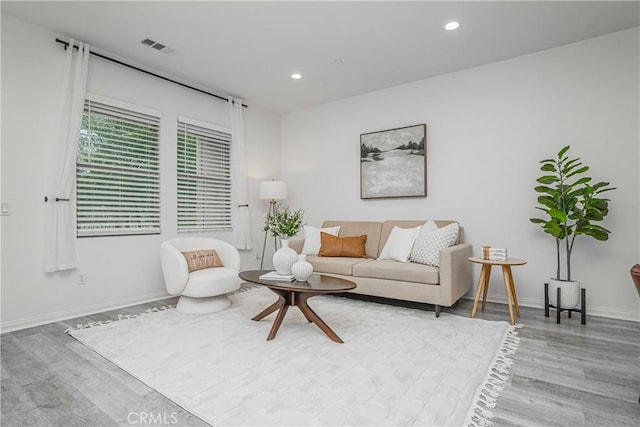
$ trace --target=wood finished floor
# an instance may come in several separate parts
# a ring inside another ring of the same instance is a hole
[[[518,331],[521,342],[512,370],[512,375],[499,399],[493,420],[495,426],[640,426],[640,324],[636,323],[588,316],[586,326],[580,325],[579,316],[569,320],[563,313],[562,324],[556,325],[553,310],[550,318],[545,318],[543,310],[522,307],[520,322],[525,326]],[[7,427],[20,426],[111,426],[144,425],[204,426],[208,425],[70,337],[63,331],[80,323],[117,319],[118,314],[137,314],[147,309],[175,303],[175,298],[3,334],[1,338],[1,401],[0,424]],[[508,320],[508,313],[506,305],[488,303],[486,311],[477,316],[488,320]],[[442,311],[466,317],[470,315],[472,301],[462,300],[455,306]],[[432,306],[411,305],[418,309],[433,310]]]

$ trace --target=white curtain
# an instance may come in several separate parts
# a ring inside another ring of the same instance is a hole
[[[50,151],[52,157],[48,158],[50,167],[47,177],[46,192],[45,232],[44,241],[44,271],[52,272],[77,268],[78,264],[76,254],[76,232],[75,228],[73,192],[75,183],[77,148],[81,124],[86,87],[88,64],[90,49],[88,44],[78,43],[79,48],[75,52],[73,39],[71,39],[65,55],[65,61],[57,123],[58,129]]]
[[[228,103],[228,110],[231,116],[232,130],[231,155],[232,193],[232,222],[235,244],[236,248],[240,250],[252,250],[252,243],[250,233],[250,224],[247,183],[247,173],[245,149],[242,100],[237,98],[229,98]]]

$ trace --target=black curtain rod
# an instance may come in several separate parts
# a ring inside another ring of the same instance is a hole
[[[201,93],[226,101],[230,100],[228,98],[212,93],[199,89],[152,72],[143,69],[132,65],[104,55],[91,51],[90,50],[90,54],[121,65],[138,71],[167,81],[193,90]],[[66,50],[69,46],[69,42],[56,38],[56,42],[63,44]],[[74,45],[73,48],[77,50],[78,46]],[[248,105],[242,104],[243,107],[247,108]]]

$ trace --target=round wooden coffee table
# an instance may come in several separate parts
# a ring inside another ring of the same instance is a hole
[[[290,305],[297,306],[306,318],[308,322],[312,322],[317,326],[333,341],[339,343],[344,343],[331,329],[307,304],[307,299],[317,295],[339,293],[356,288],[356,284],[348,280],[317,274],[313,274],[306,282],[266,280],[260,279],[261,275],[269,272],[269,270],[253,270],[240,272],[239,277],[245,281],[262,285],[268,288],[278,296],[278,300],[251,319],[255,321],[259,321],[277,310],[277,315],[269,334],[266,340],[272,340],[276,335]]]

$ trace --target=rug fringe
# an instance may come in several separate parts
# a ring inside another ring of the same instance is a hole
[[[70,327],[65,330],[65,334],[75,330],[86,329],[112,323],[116,321],[133,318],[136,318],[153,312],[157,312],[177,307],[174,305],[166,305],[166,306],[150,308],[139,314],[131,314],[127,315],[119,314],[117,320],[108,320],[102,321],[90,322],[83,324],[78,324],[74,327]],[[228,294],[230,295],[234,295],[242,293],[253,290],[262,286],[258,285],[251,285],[247,286],[245,285],[240,288],[236,291]]]
[[[258,288],[262,288],[264,286],[256,284],[243,283],[241,287],[237,290],[229,293],[226,295],[235,295],[254,290]]]
[[[503,385],[508,381],[510,369],[514,361],[510,356],[514,355],[518,348],[520,343],[520,339],[516,330],[522,328],[522,323],[508,328],[498,351],[484,380],[476,393],[473,403],[464,425],[471,427],[485,427],[493,425],[490,420],[493,416],[493,411],[496,407],[498,397],[503,389]]]
[[[70,327],[65,330],[67,334],[73,331],[78,330],[91,328],[115,322],[126,319],[136,318],[150,314],[150,313],[163,311],[169,309],[175,308],[175,305],[165,305],[167,306],[148,308],[144,312],[137,314],[126,314],[128,315],[119,314],[117,320],[110,320],[90,322],[83,324],[78,324],[74,327]]]

